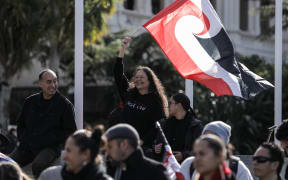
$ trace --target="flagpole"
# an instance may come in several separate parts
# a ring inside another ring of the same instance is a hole
[[[185,94],[189,97],[190,103],[190,105],[193,109],[193,94],[194,96],[193,91],[193,81],[188,79],[185,79]]]
[[[275,53],[275,83],[274,100],[275,106],[274,113],[274,117],[275,125],[278,126],[281,124],[282,120],[282,8],[283,0],[276,0],[275,3]],[[279,144],[279,141],[274,137],[276,143]]]
[[[76,124],[78,129],[82,129],[83,127],[83,43],[83,26],[84,22],[83,9],[83,0],[75,0],[75,48],[75,52],[74,56],[75,56],[74,62],[75,66],[75,81],[74,94],[75,114]]]
[[[141,26],[140,26],[138,27],[136,28],[138,29],[134,29],[129,32],[127,36],[126,34],[126,36],[133,38],[132,39],[145,32],[147,31]]]

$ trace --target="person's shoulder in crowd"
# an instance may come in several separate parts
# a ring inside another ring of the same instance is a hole
[[[127,171],[128,170],[129,171],[128,174],[129,179],[132,177],[134,177],[140,173],[143,175],[139,178],[139,180],[146,179],[164,180],[169,179],[169,177],[166,169],[163,165],[163,164],[147,157],[143,155],[142,149],[137,149],[126,161],[126,162],[128,165]]]
[[[112,178],[107,174],[106,173],[106,169],[105,165],[101,162],[102,163],[96,164],[95,165],[93,169],[88,176],[88,179],[106,180],[112,180]]]
[[[71,101],[65,96],[61,93],[58,91],[57,92],[55,95],[59,95],[59,99],[60,98],[66,102],[72,105]]]
[[[194,156],[190,156],[192,157],[187,158],[182,162],[181,166],[180,171],[183,175],[185,180],[190,180],[190,170],[191,164],[192,164],[194,160]]]
[[[238,166],[238,170],[236,175],[236,179],[242,180],[241,179],[249,180],[253,180],[253,178],[251,174],[249,169],[248,168],[240,158],[239,157]]]
[[[62,180],[61,173],[61,169],[62,171],[63,166],[53,166],[49,167],[43,171],[38,179],[39,180]]]
[[[163,165],[163,164],[160,163],[152,159],[145,157],[144,158],[144,165],[145,163],[148,168],[149,166],[149,169],[147,169],[150,173],[149,172],[149,176],[153,177],[157,177],[164,180],[165,179],[169,180],[169,176],[167,170]]]
[[[198,126],[199,125],[203,126],[202,123],[202,121],[198,119],[194,118],[193,117],[193,122],[192,120],[191,125]]]
[[[9,157],[4,154],[0,152],[0,162],[6,162],[17,163]]]
[[[155,168],[155,167],[159,169],[160,170],[164,170],[165,172],[166,169],[163,165],[163,164],[152,159],[144,156],[143,160],[144,158],[144,165],[147,165],[148,167]]]
[[[30,100],[38,99],[40,96],[41,92],[36,93],[32,94],[25,98],[25,101],[32,101]]]

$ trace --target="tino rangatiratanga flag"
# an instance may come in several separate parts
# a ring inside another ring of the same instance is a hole
[[[274,87],[272,84],[254,73],[236,59],[234,49],[232,43],[225,30],[216,12],[208,0],[177,0],[161,11],[150,20],[143,25],[146,30],[150,33],[177,70],[184,78],[194,80],[204,85],[213,91],[217,96],[226,95],[238,96],[247,99],[254,97],[263,90]]]

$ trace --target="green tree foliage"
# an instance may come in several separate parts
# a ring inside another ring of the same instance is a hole
[[[105,35],[101,39],[97,39],[94,43],[89,43],[84,49],[84,81],[85,85],[93,84],[98,85],[99,78],[102,82],[104,81],[110,85],[113,81],[113,68],[115,59],[117,56],[118,49],[120,48],[121,42],[121,37],[123,37],[124,32],[120,32],[118,33]],[[74,77],[74,58],[73,53],[64,57],[62,61],[67,70],[68,75],[72,80]],[[75,82],[71,82],[72,84]]]
[[[43,10],[41,7],[41,1],[33,0],[26,1],[18,0],[12,1],[6,0],[2,0],[0,8],[0,122],[3,128],[7,128],[8,120],[8,108],[10,97],[11,85],[11,81],[14,76],[20,71],[26,68],[30,67],[32,60],[37,54],[34,50],[38,42],[39,38],[45,30],[47,28],[41,22],[41,17],[43,17]]]
[[[60,63],[60,67],[65,70],[65,61],[63,65],[61,60],[65,59],[66,61],[73,55],[74,43],[74,18],[75,12],[74,1],[65,0],[57,1],[52,1],[46,0],[42,2],[42,6],[45,10],[45,19],[42,19],[42,23],[46,24],[47,28],[45,33],[41,39],[41,42],[38,51],[41,52],[41,59],[48,63],[53,62]],[[85,43],[94,42],[98,39],[107,31],[106,24],[106,17],[110,15],[114,12],[114,8],[115,4],[118,0],[84,0],[84,35]],[[51,68],[59,69],[59,65],[56,64],[56,66]]]
[[[19,0],[13,1],[5,0],[1,2],[0,11],[0,62],[3,69],[1,73],[2,82],[14,75],[23,68],[28,67],[34,54],[33,51],[38,41],[39,37],[45,28],[41,23],[42,12],[41,8],[41,4],[37,1],[25,1],[25,3],[20,3],[23,1]]]

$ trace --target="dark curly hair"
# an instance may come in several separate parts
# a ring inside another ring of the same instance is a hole
[[[168,108],[168,102],[167,97],[165,93],[165,90],[161,82],[152,69],[146,66],[138,66],[136,69],[134,76],[135,76],[136,73],[141,70],[146,74],[149,82],[149,92],[151,93],[155,93],[157,97],[161,100],[161,104],[166,117],[166,119],[169,115]],[[129,86],[129,91],[137,90],[133,81],[132,81]]]

